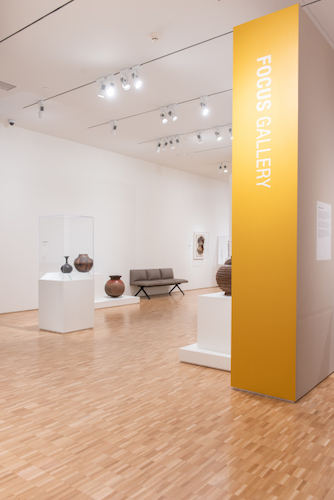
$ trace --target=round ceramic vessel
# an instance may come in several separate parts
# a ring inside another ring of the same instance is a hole
[[[105,288],[105,290],[106,294],[112,297],[118,297],[124,294],[125,286],[122,280],[120,278],[122,277],[119,275],[112,275],[111,277],[110,275],[110,280],[106,283]]]
[[[92,269],[93,265],[93,259],[92,259],[87,255],[89,254],[79,254],[79,255],[74,261],[74,265],[76,269],[80,272],[88,272]]]
[[[231,296],[231,259],[228,259],[223,266],[221,266],[218,270],[216,275],[216,279],[217,283],[221,290],[225,292],[225,295],[230,296]]]

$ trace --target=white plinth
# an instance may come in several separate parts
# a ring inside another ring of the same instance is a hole
[[[225,354],[214,351],[211,351],[199,348],[197,343],[179,349],[179,361],[199,365],[222,370],[231,371],[231,354]]]
[[[106,295],[101,299],[97,301],[95,301],[95,309],[98,309],[111,307],[127,305],[140,303],[140,298],[138,297],[123,295],[119,297],[110,297]]]
[[[202,295],[198,296],[197,327],[197,344],[193,344],[179,349],[179,357],[180,361],[231,371],[231,297],[224,294],[224,292]]]
[[[43,277],[39,282],[39,329],[62,333],[66,333],[79,330],[89,329],[94,327],[94,279],[64,280],[46,279]]]
[[[136,304],[140,303],[140,297],[136,297],[132,296],[124,295],[115,298],[110,296],[106,295],[105,290],[105,285],[109,278],[100,273],[94,273],[94,293],[95,309],[107,308],[112,307],[125,305]]]

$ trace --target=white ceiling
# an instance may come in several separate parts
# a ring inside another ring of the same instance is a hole
[[[0,80],[17,86],[11,91],[0,91],[0,120],[8,127],[7,118],[14,118],[18,126],[224,181],[227,176],[219,175],[218,164],[225,161],[231,170],[231,141],[226,126],[223,130],[223,141],[216,142],[213,127],[232,124],[232,65],[233,27],[248,21],[294,4],[296,0],[168,0],[93,0],[74,0],[51,14],[69,0],[0,0]],[[111,100],[97,98],[98,86],[95,82],[98,78],[132,67],[140,63],[143,89],[124,91],[116,77],[116,94]],[[303,8],[334,48],[334,0],[319,0]],[[162,125],[157,107],[190,100],[178,106],[178,121]],[[156,153],[156,139],[182,134],[182,147]],[[199,97],[216,93],[208,99],[209,115],[204,118],[200,112]],[[45,99],[45,111],[43,119],[39,119],[37,102]],[[110,120],[119,120],[116,136],[111,134]],[[204,129],[203,143],[199,144],[193,132]],[[150,36],[153,31],[160,35],[159,42],[152,42]],[[199,42],[216,37],[225,33],[230,33],[205,43]],[[313,0],[299,0],[301,6]],[[94,84],[68,92],[90,82]],[[179,50],[199,43],[190,49]],[[147,62],[159,57],[157,61]]]

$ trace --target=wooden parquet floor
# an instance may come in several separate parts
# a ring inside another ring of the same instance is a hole
[[[196,302],[198,293],[211,293],[215,288],[152,298],[142,299],[141,304],[96,311],[96,329],[62,335],[38,331],[37,311],[0,315],[0,386],[0,500],[43,500],[129,500],[330,500],[334,498],[334,376],[330,377],[296,404],[287,403],[230,389],[230,373],[178,362],[178,348],[196,341]]]

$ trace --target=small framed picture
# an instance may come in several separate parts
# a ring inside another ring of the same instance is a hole
[[[204,232],[195,232],[194,235],[194,244],[193,246],[194,250],[194,254],[193,258],[196,260],[201,260],[205,258],[207,253],[208,239],[208,233]]]

